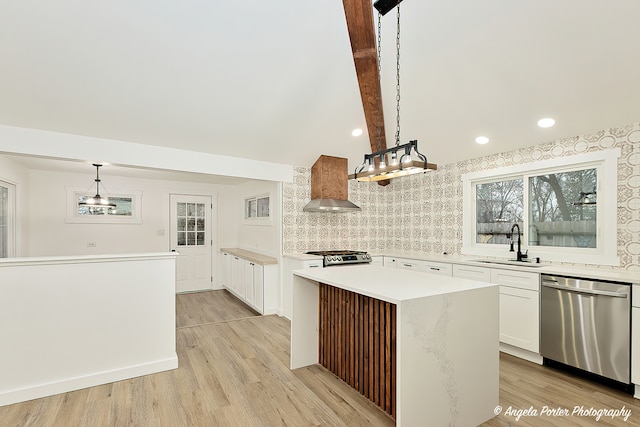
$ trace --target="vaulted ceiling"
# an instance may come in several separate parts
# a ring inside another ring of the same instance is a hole
[[[352,169],[370,148],[341,0],[267,2],[256,0],[221,2],[188,0],[182,1],[116,0],[107,2],[22,0],[3,4],[0,16],[0,124],[122,140],[310,167],[320,154],[347,157]],[[639,0],[404,0],[401,5],[401,141],[416,139],[431,162],[442,164],[640,121],[640,60],[638,54],[640,4]],[[382,84],[387,141],[395,140],[395,10],[382,17]],[[557,120],[555,128],[539,129],[535,121],[548,115]],[[492,140],[482,147],[473,141],[479,134]],[[352,128],[366,129],[361,137],[351,137]]]

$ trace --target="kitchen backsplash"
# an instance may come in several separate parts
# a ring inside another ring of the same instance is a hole
[[[308,250],[343,249],[365,250],[372,253],[381,253],[387,251],[414,251],[429,254],[460,254],[462,243],[462,174],[470,172],[526,163],[618,147],[622,150],[618,163],[618,252],[622,269],[640,271],[640,122],[586,135],[568,138],[495,155],[440,166],[437,171],[392,180],[391,184],[385,187],[372,183],[349,181],[349,200],[361,207],[361,212],[332,214],[302,212],[303,208],[310,199],[310,168],[296,167],[293,182],[283,185],[283,252],[287,254],[300,253]],[[431,155],[430,161],[437,162],[437,156]]]

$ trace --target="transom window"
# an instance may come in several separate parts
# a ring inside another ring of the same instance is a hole
[[[617,219],[616,198],[618,149],[544,161],[533,164],[490,170],[463,175],[464,194],[463,221],[467,225],[463,232],[463,254],[509,257],[508,244],[520,237],[524,250],[531,250],[529,256],[558,261],[619,265],[616,249]],[[522,235],[516,236],[518,228]],[[470,223],[468,218],[476,218]],[[512,236],[511,229],[516,231]]]

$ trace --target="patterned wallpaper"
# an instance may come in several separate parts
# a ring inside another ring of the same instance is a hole
[[[415,251],[427,254],[460,254],[462,243],[462,173],[526,163],[618,147],[622,150],[618,165],[618,252],[622,269],[640,271],[640,122],[585,135],[568,138],[485,157],[439,166],[438,171],[396,179],[386,187],[364,182],[349,181],[349,199],[362,208],[360,212],[335,214],[309,213],[301,211],[310,198],[310,168],[295,167],[294,181],[283,185],[283,253],[290,254],[315,249],[355,249],[378,253],[386,251]]]

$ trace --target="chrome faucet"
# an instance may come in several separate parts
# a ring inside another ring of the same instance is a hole
[[[518,234],[517,235],[517,247],[516,260],[518,261],[522,261],[528,257],[528,250],[524,255],[521,251],[521,236],[520,238],[521,231],[519,226],[516,222],[512,227],[511,229],[510,242],[510,252],[514,252],[513,239],[513,235],[514,229],[517,229]]]

